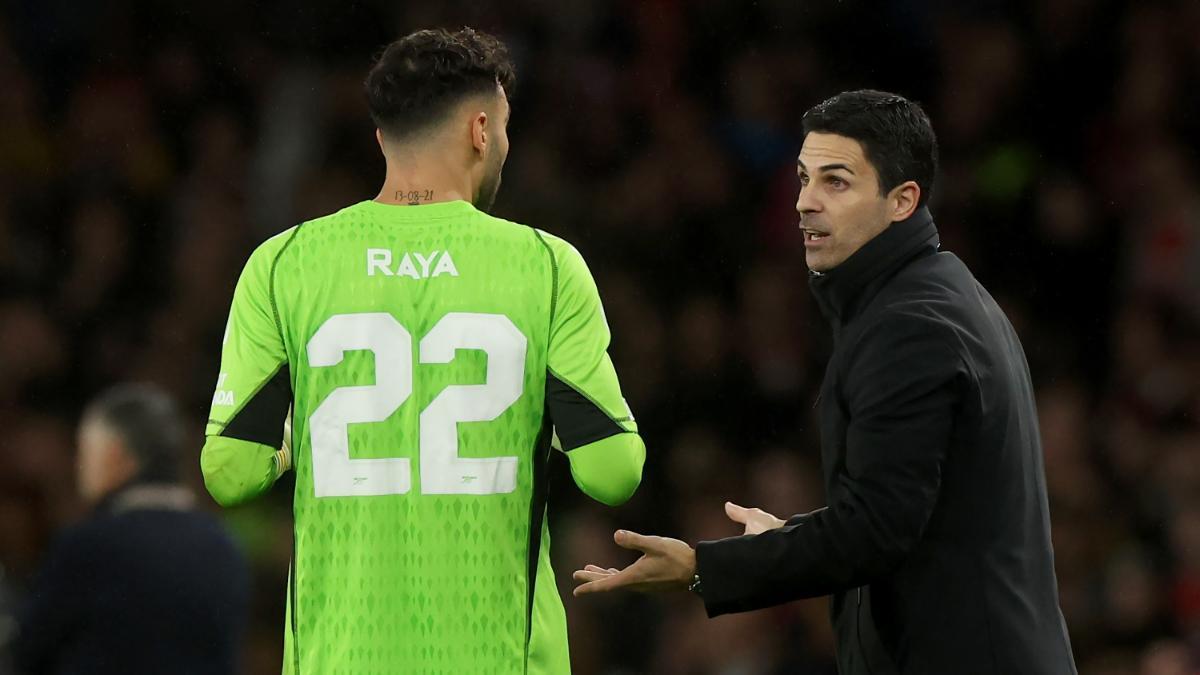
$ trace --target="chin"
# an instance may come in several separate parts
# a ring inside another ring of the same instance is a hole
[[[831,271],[841,265],[848,257],[843,257],[838,255],[839,251],[821,251],[822,255],[812,258],[806,255],[806,263],[811,271],[821,273],[826,273]]]

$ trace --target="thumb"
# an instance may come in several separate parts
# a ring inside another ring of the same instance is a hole
[[[750,510],[744,507],[738,505],[728,501],[725,504],[725,511],[728,517],[735,522],[742,524],[746,524],[750,516]]]
[[[614,541],[623,548],[645,552],[651,544],[651,537],[625,530],[618,530],[614,535]]]

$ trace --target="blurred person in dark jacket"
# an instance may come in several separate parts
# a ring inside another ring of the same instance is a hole
[[[214,674],[235,672],[248,609],[249,577],[244,558],[220,523],[212,515],[196,510],[194,494],[179,482],[178,469],[184,431],[174,402],[165,392],[148,385],[124,384],[104,392],[85,411],[79,429],[78,487],[91,510],[87,519],[64,532],[53,545],[21,611],[14,652],[18,668],[28,673],[131,673]]]
[[[701,595],[710,616],[758,609],[801,598],[830,595],[839,670],[843,675],[903,673],[909,675],[1062,675],[1076,672],[1065,623],[1058,605],[1042,454],[1030,374],[1018,336],[997,304],[956,255],[939,251],[939,235],[926,205],[937,166],[937,141],[921,107],[898,96],[872,90],[842,93],[813,108],[804,117],[805,140],[797,163],[801,187],[797,203],[812,291],[834,331],[834,347],[818,401],[827,507],[785,521],[763,511],[726,504],[727,515],[744,526],[744,536],[700,543],[695,550],[682,541],[618,531],[616,543],[644,554],[625,570],[589,566],[575,573],[578,594],[624,588],[647,591],[689,588]]]

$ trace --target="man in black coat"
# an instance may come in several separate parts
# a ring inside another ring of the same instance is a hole
[[[249,577],[243,556],[216,518],[195,509],[193,492],[176,482],[183,432],[173,401],[162,391],[145,385],[120,385],[101,395],[85,412],[79,432],[79,489],[85,500],[95,505],[89,518],[59,536],[32,587],[20,619],[14,653],[19,672],[65,674],[154,673],[222,675],[239,671],[240,648],[248,611]]]
[[[839,671],[845,675],[1064,675],[1076,673],[1066,628],[1058,604],[1042,456],[1031,380],[1019,339],[1000,308],[955,255],[938,251],[938,234],[926,205],[936,167],[936,140],[927,116],[915,103],[878,91],[845,92],[813,108],[804,117],[805,139],[798,164],[801,187],[798,203],[812,290],[834,333],[834,349],[822,386],[818,406],[827,507],[783,521],[759,510],[726,505],[729,516],[746,527],[743,536],[691,546],[676,540],[618,531],[616,543],[644,554],[624,571],[591,566],[576,572],[577,594],[626,587],[638,590],[690,588],[700,594],[710,616],[757,609],[800,598],[832,595],[831,612],[836,632]]]

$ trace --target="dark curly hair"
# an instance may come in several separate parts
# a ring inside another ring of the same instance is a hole
[[[841,93],[815,106],[805,113],[802,123],[804,135],[811,132],[830,133],[854,139],[861,144],[865,157],[876,168],[881,193],[885,194],[898,185],[911,179],[920,186],[919,206],[923,206],[932,194],[933,183],[938,164],[938,145],[929,118],[919,105],[895,94],[873,90],[858,90]]]
[[[366,78],[364,86],[370,114],[375,123],[390,139],[403,139],[436,123],[456,104],[469,96],[493,92],[498,83],[510,94],[515,81],[515,71],[505,45],[493,36],[465,27],[455,32],[439,29],[417,31],[390,44],[382,51]]]

